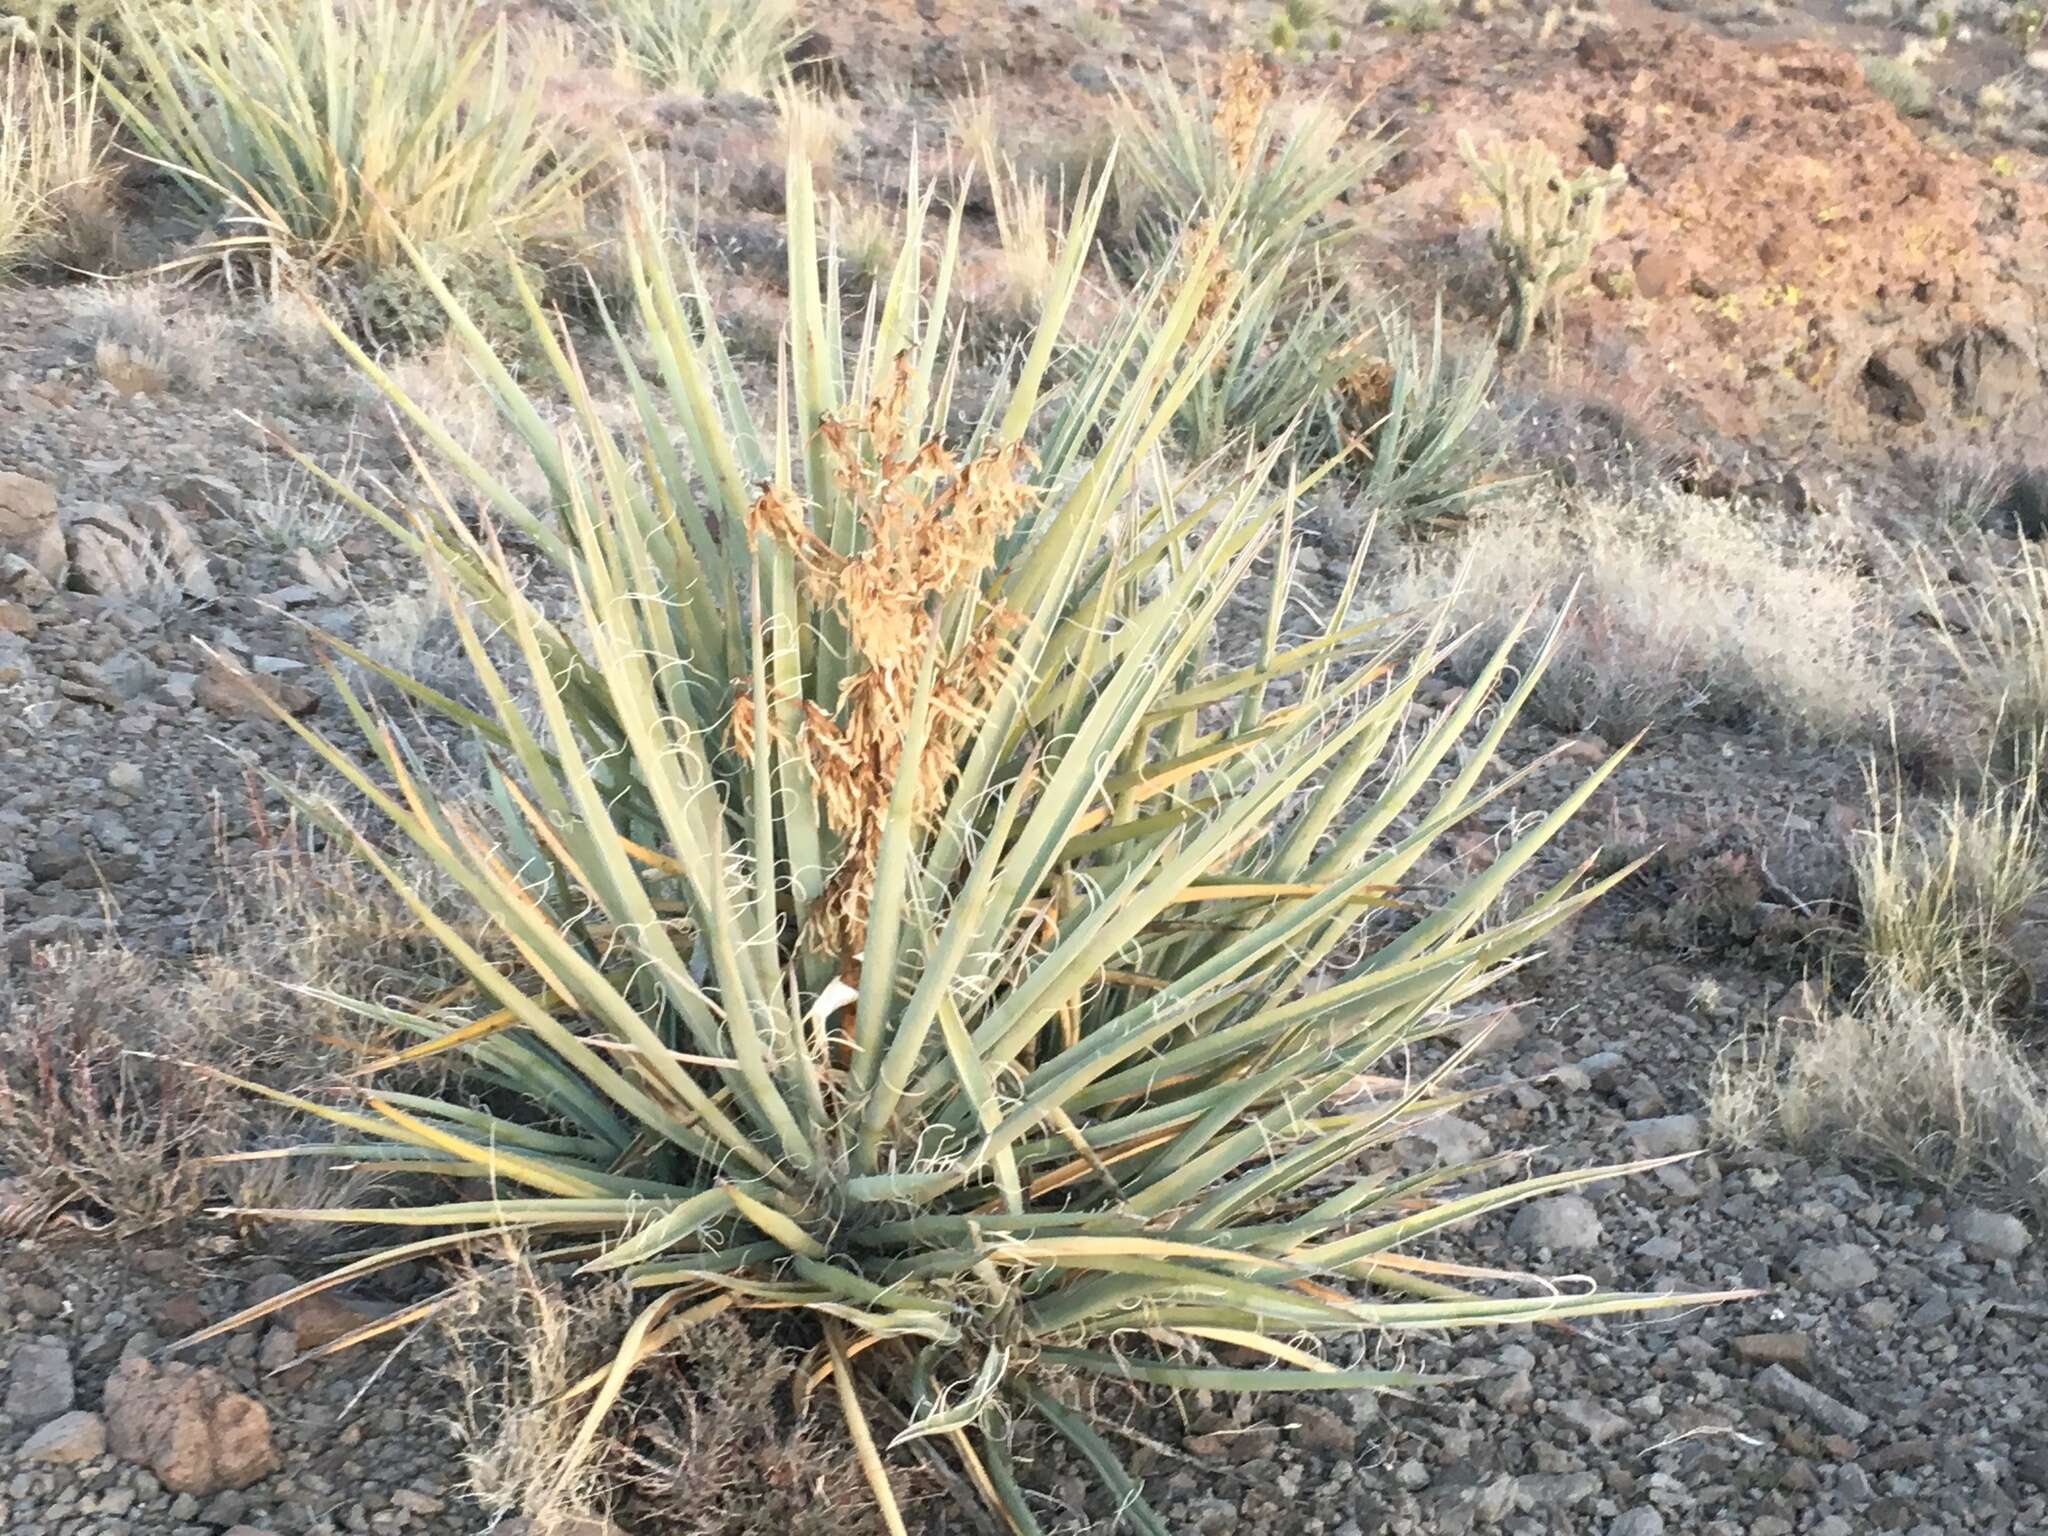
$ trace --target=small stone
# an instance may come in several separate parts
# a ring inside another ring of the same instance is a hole
[[[106,1383],[105,1402],[109,1447],[123,1460],[149,1467],[167,1489],[198,1495],[247,1486],[272,1472],[279,1462],[263,1404],[236,1390],[220,1371],[173,1362],[159,1367],[143,1356],[125,1358]]]
[[[76,1398],[74,1374],[68,1350],[59,1342],[44,1340],[25,1343],[15,1351],[4,1411],[20,1425],[39,1426],[71,1410]]]
[[[1932,1465],[1936,1459],[1938,1449],[1931,1440],[1924,1438],[1910,1438],[1876,1450],[1861,1458],[1864,1471],[1876,1474],[1911,1470]]]
[[[1879,1270],[1875,1260],[1867,1248],[1852,1242],[1828,1245],[1811,1245],[1801,1251],[1796,1262],[1797,1271],[1809,1288],[1836,1294],[1852,1291],[1872,1283],[1878,1278]]]
[[[1596,1446],[1604,1445],[1628,1429],[1628,1421],[1600,1404],[1589,1400],[1577,1400],[1559,1404],[1557,1408],[1558,1415],[1582,1433],[1590,1443]]]
[[[1683,290],[1692,275],[1683,254],[1673,249],[1661,248],[1646,251],[1636,256],[1633,267],[1636,290],[1642,297],[1655,300]]]
[[[1861,1411],[1841,1402],[1795,1376],[1782,1365],[1771,1365],[1756,1377],[1757,1392],[1768,1403],[1786,1412],[1801,1416],[1827,1430],[1853,1439],[1867,1432],[1872,1421]]]
[[[106,1433],[104,1423],[97,1414],[75,1410],[63,1414],[45,1424],[32,1435],[17,1454],[22,1461],[58,1464],[70,1464],[92,1460],[106,1452]]]
[[[1641,1157],[1652,1158],[1698,1151],[1704,1144],[1704,1124],[1700,1117],[1693,1115],[1673,1115],[1628,1122],[1626,1129],[1634,1152]]]
[[[65,577],[66,550],[57,515],[57,492],[51,485],[18,473],[0,472],[0,553],[19,555],[50,586],[60,585]]]
[[[1608,1527],[1608,1536],[1663,1536],[1666,1526],[1662,1514],[1653,1507],[1641,1506],[1621,1513]]]
[[[2012,1261],[2019,1258],[2031,1241],[2026,1225],[2016,1215],[1980,1208],[1969,1208],[1956,1217],[1951,1229],[1972,1257],[1984,1261]]]
[[[196,701],[214,714],[233,718],[272,719],[271,703],[297,718],[313,713],[318,708],[318,696],[305,687],[270,676],[243,672],[217,656],[210,659],[206,672],[199,677],[193,691]]]
[[[1356,1449],[1357,1431],[1334,1412],[1311,1403],[1301,1403],[1293,1407],[1290,1416],[1294,1422],[1294,1441],[1305,1449],[1330,1453],[1345,1459],[1350,1458]],[[409,1490],[400,1490],[398,1497],[407,1494]]]
[[[1581,1196],[1567,1194],[1537,1200],[1523,1206],[1510,1226],[1510,1240],[1527,1247],[1547,1249],[1556,1252],[1585,1250],[1597,1246],[1603,1235],[1602,1223],[1593,1205]]]
[[[1810,1365],[1811,1345],[1807,1335],[1797,1332],[1772,1332],[1742,1335],[1733,1338],[1732,1347],[1737,1357],[1747,1363],[1763,1365],[1782,1365],[1803,1371]]]

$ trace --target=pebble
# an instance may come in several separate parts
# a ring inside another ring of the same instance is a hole
[[[1566,1194],[1531,1201],[1519,1210],[1510,1227],[1510,1239],[1528,1248],[1547,1249],[1554,1252],[1579,1251],[1595,1248],[1602,1242],[1603,1227],[1596,1208],[1582,1196]]]
[[[7,1415],[21,1425],[39,1426],[71,1410],[76,1398],[75,1380],[69,1352],[61,1342],[48,1339],[25,1343],[16,1350],[4,1404]]]
[[[1805,1418],[1824,1429],[1854,1439],[1866,1433],[1872,1424],[1870,1418],[1860,1410],[1842,1402],[1795,1376],[1782,1365],[1772,1365],[1759,1374],[1755,1383],[1759,1395],[1774,1407]]]
[[[1837,1294],[1855,1290],[1874,1282],[1879,1274],[1877,1263],[1868,1249],[1858,1244],[1844,1243],[1811,1245],[1801,1250],[1795,1266],[1800,1277],[1809,1288]]]
[[[106,1448],[106,1433],[104,1423],[97,1414],[74,1410],[50,1420],[32,1434],[17,1453],[21,1461],[61,1464],[89,1461],[103,1454]]]
[[[2029,1245],[2030,1235],[2024,1222],[2013,1214],[1972,1207],[1955,1217],[1952,1230],[1972,1256],[1979,1259],[2011,1261],[2018,1259]]]

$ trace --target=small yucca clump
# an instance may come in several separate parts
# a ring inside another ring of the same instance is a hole
[[[731,91],[764,96],[788,78],[788,56],[802,32],[796,0],[590,0],[584,11],[592,26],[610,37],[619,56],[642,80],[656,89],[712,94]]]
[[[1255,274],[1300,241],[1327,249],[1342,241],[1347,226],[1329,211],[1335,199],[1364,185],[1392,153],[1388,140],[1376,134],[1351,135],[1351,120],[1323,100],[1280,102],[1264,65],[1248,51],[1232,55],[1214,86],[1200,75],[1186,95],[1164,70],[1144,76],[1136,92],[1117,100],[1123,206],[1144,251],[1154,259],[1172,248],[1192,214],[1221,216],[1220,243],[1229,268]]]
[[[576,186],[588,162],[551,142],[537,80],[515,80],[503,24],[474,28],[470,9],[441,0],[365,0],[361,5],[231,3],[197,10],[179,27],[152,28],[130,0],[120,66],[103,75],[105,93],[143,150],[170,169],[196,211],[221,223],[217,252],[371,272],[411,265],[407,245],[439,253],[514,240],[577,216]]]
[[[482,812],[422,781],[404,744],[334,672],[370,753],[293,726],[476,907],[476,923],[451,924],[375,840],[328,816],[471,980],[460,992],[341,1000],[394,1037],[384,1068],[460,1063],[443,1096],[383,1090],[303,1106],[342,1131],[316,1153],[483,1185],[472,1197],[402,1208],[270,1212],[300,1220],[386,1223],[429,1232],[266,1303],[221,1329],[376,1268],[519,1235],[545,1259],[624,1279],[647,1299],[611,1370],[576,1384],[584,1415],[559,1477],[574,1482],[636,1367],[720,1312],[762,1311],[813,1351],[805,1380],[831,1381],[886,1523],[902,1533],[890,1456],[943,1453],[1017,1532],[1040,1530],[1011,1455],[1020,1416],[1072,1442],[1139,1530],[1164,1530],[1089,1419],[1089,1378],[1200,1390],[1377,1390],[1418,1380],[1369,1363],[1369,1343],[1400,1332],[1692,1304],[1694,1297],[1610,1294],[1424,1255],[1437,1232],[1619,1168],[1517,1179],[1500,1159],[1393,1180],[1347,1173],[1449,1103],[1462,1049],[1412,1071],[1458,1004],[1598,894],[1567,877],[1502,917],[1511,883],[1613,768],[1606,764],[1461,889],[1409,883],[1437,840],[1519,779],[1480,784],[1532,681],[1498,698],[1513,632],[1454,709],[1389,752],[1442,646],[1345,611],[1295,632],[1293,506],[1256,473],[1191,509],[1135,485],[1184,396],[1214,362],[1199,258],[1115,405],[1040,397],[1102,199],[1082,194],[1027,356],[956,442],[947,296],[959,249],[956,211],[924,284],[925,208],[913,203],[890,275],[848,346],[833,254],[819,252],[809,166],[790,166],[788,350],[772,410],[748,403],[701,281],[680,282],[651,222],[630,240],[636,340],[613,339],[640,431],[616,434],[532,302],[574,425],[559,433],[472,328],[455,332],[552,487],[551,507],[528,506],[355,351],[471,491],[571,579],[572,611],[557,616],[436,489],[405,517],[358,498],[436,572],[487,705],[473,710],[342,643],[336,648],[474,734],[494,766]],[[1266,612],[1262,634],[1208,661],[1226,604],[1251,590]],[[902,1430],[879,1446],[869,1411],[884,1398]]]

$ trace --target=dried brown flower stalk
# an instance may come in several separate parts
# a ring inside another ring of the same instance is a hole
[[[1239,50],[1228,58],[1220,81],[1220,98],[1212,121],[1215,133],[1224,146],[1233,174],[1242,175],[1248,166],[1257,144],[1260,125],[1275,94],[1263,64],[1251,50]]]
[[[844,853],[810,920],[816,942],[851,963],[863,944],[876,862],[926,654],[942,642],[938,617],[965,601],[977,611],[965,638],[937,663],[926,741],[915,768],[912,813],[927,825],[942,811],[963,746],[1007,672],[1006,634],[1019,617],[982,596],[983,579],[994,564],[996,543],[1032,504],[1037,492],[1017,478],[1027,452],[1021,443],[1004,444],[961,464],[935,439],[909,447],[910,359],[901,355],[875,396],[857,413],[826,419],[819,428],[838,488],[855,503],[865,543],[852,557],[838,555],[808,526],[801,501],[788,487],[764,487],[748,516],[748,535],[772,540],[793,552],[812,600],[841,614],[860,665],[843,682],[835,713],[806,700],[798,745]],[[736,694],[731,727],[736,747],[743,732],[752,741],[753,700]]]

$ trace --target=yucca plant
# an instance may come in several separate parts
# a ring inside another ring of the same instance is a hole
[[[1123,186],[1120,200],[1146,254],[1154,259],[1172,246],[1191,215],[1229,211],[1220,239],[1227,263],[1241,271],[1255,271],[1300,241],[1322,246],[1342,236],[1346,226],[1328,213],[1334,199],[1366,182],[1389,159],[1392,144],[1379,134],[1347,139],[1351,120],[1324,100],[1279,104],[1264,66],[1248,51],[1231,57],[1215,84],[1199,74],[1186,94],[1163,69],[1145,74],[1135,91],[1116,98]]]
[[[475,904],[480,924],[448,923],[375,838],[309,803],[404,898],[472,984],[457,995],[333,999],[394,1039],[368,1072],[460,1061],[473,1096],[370,1087],[353,1103],[284,1098],[339,1129],[317,1152],[474,1190],[411,1207],[263,1212],[291,1219],[393,1225],[417,1234],[206,1331],[214,1334],[385,1265],[448,1254],[504,1232],[648,1296],[611,1369],[582,1382],[584,1455],[637,1366],[698,1322],[734,1308],[782,1315],[813,1344],[890,1529],[906,1530],[887,1472],[890,1454],[947,1454],[1014,1531],[1040,1529],[1012,1463],[1011,1425],[1036,1417],[1099,1472],[1129,1526],[1165,1529],[1087,1416],[1088,1379],[1229,1391],[1376,1390],[1419,1380],[1366,1362],[1372,1340],[1400,1333],[1695,1304],[1696,1297],[1595,1292],[1426,1255],[1435,1235],[1524,1199],[1628,1171],[1617,1167],[1517,1178],[1504,1158],[1406,1176],[1359,1172],[1360,1160],[1454,1103],[1461,1049],[1408,1069],[1465,1000],[1600,893],[1568,873],[1502,917],[1509,887],[1615,766],[1610,760],[1461,888],[1410,883],[1434,842],[1526,777],[1481,783],[1534,678],[1500,696],[1512,635],[1453,709],[1392,751],[1443,635],[1347,615],[1363,561],[1326,621],[1292,633],[1293,505],[1256,473],[1192,509],[1139,494],[1137,473],[1214,357],[1191,282],[1111,410],[1084,424],[1040,393],[1103,198],[1080,196],[1030,349],[972,429],[948,444],[956,357],[946,342],[961,215],[948,221],[925,282],[927,196],[913,195],[894,272],[848,340],[807,164],[789,167],[789,347],[775,401],[749,402],[704,288],[644,221],[629,240],[637,339],[612,338],[641,430],[615,437],[574,358],[527,296],[576,426],[558,432],[464,316],[454,330],[552,486],[552,508],[525,506],[336,329],[336,336],[472,491],[571,580],[570,611],[553,614],[437,488],[403,515],[357,495],[354,504],[418,550],[445,589],[487,707],[474,711],[335,638],[337,651],[473,734],[494,763],[485,811],[425,781],[398,735],[333,673],[369,751],[291,723],[386,823]],[[1207,652],[1228,603],[1253,592],[1266,618],[1239,656]],[[882,1446],[870,1410],[887,1400],[903,1428]]]
[[[1489,357],[1457,358],[1446,349],[1440,301],[1424,337],[1395,306],[1368,313],[1344,291],[1313,276],[1314,253],[1299,243],[1244,277],[1225,272],[1218,257],[1209,267],[1208,312],[1223,334],[1213,367],[1194,381],[1173,420],[1178,445],[1192,458],[1204,459],[1239,441],[1260,450],[1284,443],[1283,464],[1290,469],[1335,466],[1375,509],[1397,520],[1453,514],[1502,489],[1508,482],[1492,477],[1499,445],[1486,417],[1496,371]],[[1133,374],[1183,278],[1180,254],[1126,303],[1135,326],[1072,349],[1080,393],[1108,397]]]
[[[802,31],[796,0],[593,0],[584,11],[593,26],[610,36],[622,60],[653,88],[711,94],[730,91],[766,96],[788,79],[787,57]]]
[[[515,81],[502,22],[478,29],[470,8],[450,0],[366,0],[357,6],[242,2],[201,9],[181,28],[152,29],[131,13],[120,71],[105,74],[105,92],[143,151],[169,169],[198,213],[222,219],[230,232],[219,248],[374,271],[403,263],[407,244],[438,248],[515,238],[576,215],[576,185],[590,161],[551,145],[537,80]]]

